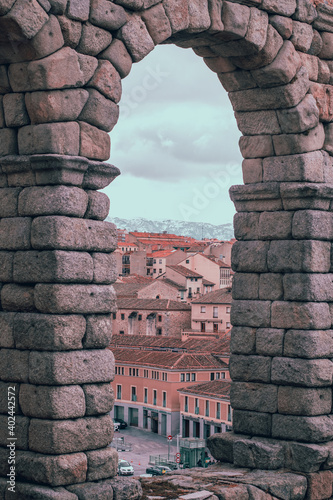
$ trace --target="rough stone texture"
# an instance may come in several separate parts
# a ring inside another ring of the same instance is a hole
[[[18,200],[18,214],[22,217],[28,216],[55,215],[61,215],[77,217],[82,217],[85,215],[89,202],[88,194],[83,190],[76,187],[64,186],[27,187],[21,191]]]
[[[77,47],[77,51],[88,55],[95,56],[101,52],[109,46],[112,40],[112,35],[107,31],[89,23],[83,23],[80,41]]]
[[[110,384],[100,384],[96,385],[92,384],[82,386],[84,392],[86,404],[86,415],[95,415],[100,414],[107,413],[111,411],[113,406],[114,400],[113,390]]]
[[[316,415],[327,414],[331,412],[332,404],[332,392],[330,388],[325,388],[321,389],[315,388],[308,388],[280,386],[278,392],[278,409],[280,414],[307,415],[307,416]]]
[[[230,373],[232,380],[237,381],[243,381],[260,382],[269,383],[271,376],[270,377],[271,365],[272,363],[270,358],[266,356],[252,356],[232,355],[230,358]]]
[[[298,302],[281,302],[277,301],[272,303],[271,322],[271,326],[275,328],[286,328],[309,329],[315,328],[320,329],[330,328],[331,322],[329,315],[328,304],[326,303],[318,303],[310,302],[306,303]]]
[[[118,72],[121,78],[125,78],[129,73],[131,69],[132,65],[132,59],[124,44],[121,40],[117,39],[113,39],[113,40],[109,47],[101,54],[98,56],[102,59],[108,60],[115,68]]]
[[[69,89],[67,90],[58,90],[46,92],[39,92],[27,93],[25,99],[27,108],[32,124],[63,121],[73,121],[77,119],[81,112],[89,96],[88,92],[83,89]]]
[[[261,411],[271,413],[276,413],[278,405],[278,390],[277,386],[266,384],[261,384],[242,382],[233,382],[231,386],[230,401],[233,409],[237,409],[257,411]]]
[[[332,416],[311,416],[313,417],[302,416],[282,415],[276,414],[272,416],[272,437],[276,438],[296,440],[297,441],[311,443],[319,443],[331,440],[333,435],[333,425]]]
[[[80,155],[86,157],[90,159],[103,160],[108,160],[110,153],[110,139],[109,135],[105,132],[87,123],[80,121]]]
[[[20,405],[23,412],[26,416],[45,419],[66,419],[84,417],[86,408],[85,396],[84,392],[80,386],[70,386],[56,387],[40,386],[21,384],[20,388],[19,399]]]
[[[143,20],[137,14],[133,14],[124,26],[120,30],[121,37],[131,55],[134,62],[137,62],[143,59],[147,54],[153,50],[154,46],[154,42],[149,33],[145,25]]]
[[[114,448],[105,448],[105,449],[90,451],[86,452],[87,457],[88,461],[87,481],[95,481],[97,480],[116,476],[117,472],[118,458],[118,454]]]
[[[79,119],[91,124],[98,128],[108,132],[111,131],[117,122],[119,114],[119,110],[117,105],[112,101],[104,97],[101,93],[94,89],[89,89],[89,97],[84,108],[79,117]]]
[[[80,147],[80,128],[77,122],[72,122],[62,123],[49,123],[23,127],[19,129],[18,136],[18,142],[19,154],[25,155],[32,154],[54,153],[64,155],[78,155]]]
[[[92,78],[88,83],[88,86],[96,89],[100,92],[106,97],[117,103],[119,102],[121,95],[121,79],[119,74],[115,67],[107,60],[99,60],[97,68]]]
[[[110,343],[112,334],[112,330],[111,315],[103,315],[100,314],[96,315],[86,316],[86,321],[87,323],[85,336],[83,342],[84,348],[86,349],[107,347]]]

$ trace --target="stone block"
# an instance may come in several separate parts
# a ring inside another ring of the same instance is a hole
[[[232,432],[218,433],[214,434],[210,436],[207,440],[207,446],[210,452],[215,459],[222,462],[226,462],[233,463],[233,452],[234,444],[237,440],[242,439],[250,437],[246,435],[237,435]]]
[[[306,303],[298,302],[281,302],[277,301],[272,303],[271,320],[271,326],[274,328],[279,328],[312,329],[328,329],[331,325],[331,320],[327,303],[320,303],[310,302]]]
[[[87,22],[82,25],[82,31],[80,41],[77,47],[77,51],[81,53],[86,54],[92,56],[97,56],[101,52],[107,48],[110,44],[112,40],[112,35],[107,31]]]
[[[254,300],[259,298],[259,274],[245,273],[236,273],[233,279],[233,283],[232,292],[233,299],[240,300]]]
[[[193,0],[188,3],[189,19],[189,26],[187,31],[193,33],[201,32],[209,29],[211,25],[211,21],[209,13],[208,2],[203,2],[199,0]],[[153,2],[156,3],[156,0]]]
[[[34,60],[43,58],[55,52],[63,47],[64,43],[64,39],[58,19],[54,16],[50,15],[48,20],[37,34],[31,41],[31,42],[21,48],[20,53],[22,50],[21,58],[18,60]]]
[[[57,251],[34,251],[16,252],[14,259],[13,274],[13,280],[17,283],[92,283],[93,279],[94,267],[93,260],[90,254],[86,252],[69,252]]]
[[[92,254],[94,265],[94,275],[93,282],[100,284],[110,284],[115,282],[117,278],[116,263],[114,254],[95,253]]]
[[[323,42],[320,34],[317,30],[313,29],[313,35],[312,42],[310,48],[308,52],[311,55],[318,56],[322,48]],[[319,67],[321,62],[325,62],[321,59],[318,59],[318,67]],[[326,83],[329,81],[328,79]]]
[[[317,106],[319,110],[319,117],[321,121],[326,122],[330,122],[333,117],[333,94],[332,89],[330,85],[326,85],[319,83],[311,83],[310,89],[312,94],[316,101]]]
[[[29,418],[19,415],[15,415],[15,436],[17,439],[15,442],[15,446],[17,450],[28,450],[28,432],[30,420]],[[0,415],[0,446],[6,447],[11,442],[7,440],[8,436],[8,414],[6,415]]]
[[[327,359],[311,359],[283,358],[275,357],[272,361],[272,368],[271,375],[272,383],[283,385],[294,385],[306,387],[326,387],[331,386],[333,365],[331,361]]]
[[[241,410],[235,410],[233,413],[233,429],[235,433],[240,434],[247,434],[251,436],[259,436],[270,437],[271,433],[271,427],[272,415],[267,413],[247,411]]]
[[[0,413],[8,415],[9,402],[11,403],[11,407],[15,412],[17,414],[21,413],[19,406],[19,384],[14,383],[10,382],[0,382]]]
[[[238,300],[233,302],[233,305],[231,313],[231,323],[235,326],[264,327],[270,327],[270,301],[248,300]]]
[[[125,24],[127,20],[127,16],[124,8],[120,6],[110,2],[106,0],[92,0],[90,8],[90,14],[89,19],[91,23],[96,25],[107,30],[112,31],[116,30],[120,28]],[[119,1],[114,3],[120,3]]]
[[[332,471],[320,471],[307,474],[308,486],[308,497],[312,500],[321,500],[325,498],[331,498],[333,491],[332,484],[333,486],[333,475]]]
[[[292,133],[304,132],[317,126],[319,118],[319,111],[315,100],[312,95],[306,95],[305,97],[296,107],[277,111],[278,120],[281,126],[282,132],[289,134]]]
[[[114,397],[113,390],[109,382],[108,384],[88,384],[82,386],[84,393],[86,405],[86,415],[94,415],[108,413],[112,410],[114,402]]]
[[[76,385],[53,387],[40,385],[20,384],[19,401],[22,410],[25,416],[46,419],[70,419],[82,417],[85,415],[86,406],[85,395],[81,387]]]
[[[260,241],[243,241],[234,243],[232,250],[232,265],[234,270],[240,272],[267,272],[267,266],[266,261],[269,248],[269,243]]]
[[[82,186],[86,190],[95,190],[102,189],[109,185],[120,173],[120,170],[115,166],[108,163],[103,163],[96,161],[89,161],[89,165],[88,169],[85,173]]]
[[[275,111],[255,111],[257,112],[239,113],[235,113],[238,128],[243,134],[248,135],[253,135],[257,136],[263,134],[281,134],[281,129]]]
[[[257,69],[251,72],[252,75],[257,84],[262,88],[273,87],[287,84],[292,81],[301,66],[301,60],[292,43],[287,40],[283,44],[276,57],[271,63],[259,69]]]
[[[86,316],[87,327],[86,328],[86,333],[83,341],[83,345],[85,349],[91,349],[102,348],[106,347],[110,344],[112,333],[112,328],[111,315],[100,315],[96,315]]]
[[[73,250],[103,252],[110,252],[114,250],[116,246],[116,233],[114,224],[102,221],[96,221],[58,216],[35,217],[32,225],[31,238],[33,248],[42,250],[47,249]],[[2,219],[12,221],[15,219]],[[1,220],[0,225],[0,236],[1,234]]]
[[[331,413],[332,405],[332,392],[331,388],[309,388],[286,386],[280,386],[278,390],[278,411],[280,414],[299,415],[307,416],[327,414]]]
[[[252,89],[232,92],[229,95],[234,111],[253,111],[295,107],[305,96],[310,86],[307,70],[301,67],[293,80],[289,83],[275,88],[273,92],[271,88]]]
[[[305,23],[297,21],[293,21],[293,31],[292,35],[290,39],[297,51],[305,52],[309,52],[312,42],[313,35],[313,31],[312,26]]]
[[[315,20],[317,16],[317,12],[315,7],[311,0],[299,0],[297,3],[297,7],[294,16],[293,16],[296,20],[310,24]]]
[[[14,348],[15,346],[13,331],[13,326],[15,314],[16,313],[0,312],[0,348]]]
[[[242,165],[243,178],[244,184],[258,183],[262,182],[263,178],[263,159],[247,159],[243,160]]]
[[[18,136],[18,142],[19,154],[25,155],[34,154],[52,153],[64,155],[78,155],[80,146],[80,126],[75,122],[64,122],[62,123],[51,123],[27,126],[19,129]]]
[[[0,211],[0,215],[2,218],[13,217],[18,217],[17,205],[18,207],[18,199],[21,189],[19,188],[2,188],[1,190]]]
[[[0,128],[4,128],[5,126],[4,108],[3,107],[3,97],[4,96],[0,95]]]
[[[273,144],[276,155],[290,155],[300,153],[304,153],[317,150],[318,149],[322,149],[325,141],[325,133],[323,125],[320,122],[319,125],[314,128],[303,133],[295,134],[284,134],[273,136]]]
[[[101,93],[94,89],[89,89],[89,98],[84,108],[79,117],[79,119],[107,132],[111,131],[117,122],[119,115],[119,108],[114,102],[104,97]]]
[[[28,382],[29,355],[29,351],[21,351],[13,349],[0,349],[0,377],[2,381],[7,382]]]
[[[99,60],[97,68],[92,78],[88,83],[88,86],[96,89],[107,98],[110,99],[116,103],[120,101],[122,89],[121,86],[121,80],[120,76],[118,72],[112,64],[107,60]]]
[[[113,435],[113,426],[111,417],[108,415],[98,417],[89,417],[72,420],[61,420],[55,421],[51,420],[31,419],[29,430],[29,450],[52,455],[56,454],[73,453],[79,451],[88,450],[105,447],[111,442]]]
[[[234,224],[235,238],[238,240],[254,240],[258,239],[258,233],[259,213],[237,213],[234,217]]]
[[[172,34],[172,30],[170,22],[163,5],[160,3],[144,11],[141,16],[147,27],[149,33],[151,37],[156,45],[161,43],[168,39]]]
[[[5,122],[7,127],[21,127],[30,123],[29,117],[26,109],[24,95],[23,93],[13,93],[11,94],[6,94],[3,98],[3,106],[4,110]]]
[[[333,301],[332,279],[333,275],[331,274],[300,274],[297,273],[293,274],[287,274],[283,277],[284,297],[285,300],[296,301],[329,302]]]
[[[56,385],[106,383],[110,382],[114,377],[114,357],[110,350],[92,350],[88,351],[52,352],[39,352],[35,351],[31,352],[29,362],[29,382],[33,384]]]
[[[289,444],[289,448],[291,456],[291,469],[296,471],[309,472],[313,472],[319,470],[325,462],[328,456],[328,448],[322,445],[303,443],[292,442]]]
[[[204,61],[205,63],[208,67],[212,71],[219,74],[222,73],[228,73],[233,71],[237,68],[236,67],[230,60],[230,58],[225,58],[220,56],[216,56],[212,57],[204,57]]]
[[[113,39],[113,40],[109,47],[103,52],[98,57],[103,60],[108,60],[115,68],[119,74],[121,78],[125,78],[130,72],[132,65],[132,59],[126,48],[126,47],[122,41],[118,39]]]
[[[68,314],[88,314],[109,313],[115,310],[116,296],[112,286],[104,285],[78,285],[36,284],[34,295],[36,308],[43,313]],[[6,287],[11,285],[4,285]]]
[[[129,18],[126,24],[120,28],[119,34],[134,62],[137,62],[141,60],[149,53],[153,50],[154,46],[154,42],[149,33],[143,20],[136,14],[132,14]]]
[[[332,11],[332,6],[328,5],[321,4],[317,6],[317,17],[314,22],[314,27],[320,30],[321,31],[326,31],[333,32],[333,25],[331,17]]]
[[[17,313],[14,318],[13,327],[13,331],[16,347],[19,349],[25,349],[55,351],[82,349],[82,340],[85,334],[86,326],[86,322],[84,316],[74,315],[46,315],[38,313]]]
[[[79,122],[80,128],[80,155],[90,159],[103,160],[103,161],[108,159],[110,154],[110,139],[109,135],[105,132],[87,123],[81,121]]]
[[[1,2],[0,11],[0,15],[2,16],[8,13],[12,7],[15,2],[15,0],[2,0]]]
[[[258,227],[258,235],[259,239],[264,240],[275,240],[282,239],[286,240],[291,237],[292,221],[293,213],[280,211],[281,212],[264,212],[260,214],[259,222]],[[276,163],[274,158],[272,162],[268,161],[271,159],[264,159],[264,167],[266,171],[270,168],[275,169]],[[280,166],[278,163],[277,168]]]
[[[310,182],[323,182],[324,180],[325,163],[323,155],[320,151],[316,151],[312,152],[267,158],[263,159],[263,178],[264,182],[279,181],[293,182],[297,181]]]
[[[6,311],[31,311],[35,310],[34,294],[34,290],[32,286],[28,286],[13,284],[5,284],[1,290],[1,301],[2,309]]]
[[[264,356],[258,356],[252,355],[246,356],[233,354],[230,358],[230,375],[233,381],[250,382],[257,382],[270,383],[271,375],[270,373],[271,369],[271,365],[272,361],[270,357]]]
[[[333,58],[333,33],[327,32],[322,32],[321,35],[322,40],[323,44],[322,43],[322,48],[319,54],[320,59],[329,59],[329,60]]]
[[[309,75],[309,79],[316,82],[318,81],[319,61],[318,57],[314,56],[315,55],[306,54],[302,52],[297,52],[300,56],[302,64],[307,70]]]
[[[60,215],[78,217],[84,217],[88,206],[88,194],[82,189],[75,187],[61,185],[59,186],[40,186],[28,187],[20,191],[20,195],[18,201],[18,214],[22,216]]]
[[[331,358],[333,354],[333,330],[288,330],[285,336],[283,354],[284,356],[306,358],[310,359],[317,358]]]
[[[265,273],[260,275],[259,286],[259,294],[258,298],[261,300],[282,300],[283,296],[283,290],[282,275],[273,273]]]
[[[272,437],[275,438],[292,440],[309,443],[319,443],[331,440],[333,436],[333,422],[332,415],[328,416],[293,416],[276,414],[272,416]]]
[[[181,31],[188,28],[190,21],[188,4],[188,0],[164,0],[163,5],[170,22],[171,28],[173,33]]]
[[[41,185],[73,185],[82,187],[84,175],[88,168],[88,160],[82,157],[58,155],[54,154],[47,154],[43,155],[31,155],[29,161],[31,165],[32,171],[36,179],[36,184]]]
[[[9,83],[7,71],[7,66],[5,65],[0,65],[0,94],[5,94],[11,92],[12,90]]]
[[[278,32],[282,37],[282,38],[286,40],[290,38],[292,34],[292,19],[284,17],[285,16],[276,15],[272,15],[270,18],[270,22],[271,24]]]
[[[331,155],[333,154],[332,140],[333,136],[333,130],[332,123],[327,123],[329,124],[325,125],[325,140],[323,148],[326,151]]]
[[[219,73],[218,77],[224,89],[228,92],[239,90],[249,89],[257,87],[257,85],[248,71],[237,70],[232,72],[224,73]]]
[[[110,201],[107,195],[98,191],[89,190],[85,192],[88,196],[88,203],[86,211],[84,217],[88,219],[100,220],[102,221],[108,216],[110,208]]]
[[[22,498],[29,498],[29,496],[33,495],[32,499],[55,500],[76,500],[79,498],[77,496],[71,493],[62,487],[56,487],[40,486],[33,483],[29,483],[17,482],[15,493],[11,495],[13,500],[19,500]],[[50,0],[53,2],[56,0]]]
[[[17,34],[22,37],[29,40],[36,36],[48,19],[48,15],[36,0],[30,0],[28,3],[24,0],[16,0],[13,6],[2,21],[2,27],[10,25],[14,26],[18,32]]]
[[[76,48],[80,40],[82,31],[82,23],[79,21],[75,21],[71,19],[64,15],[58,15],[57,18],[61,27],[62,33],[64,39],[65,45],[71,48]]]
[[[240,138],[239,143],[240,150],[243,157],[247,159],[262,158],[272,156],[274,155],[274,151],[273,147],[272,136],[268,135],[258,135],[254,136],[244,136]]]
[[[292,232],[293,239],[306,239],[329,240],[333,239],[333,227],[332,220],[333,214],[314,210],[305,210],[296,212],[293,219]]]
[[[258,355],[267,356],[282,356],[283,352],[284,342],[284,336],[285,334],[283,329],[261,328],[257,329],[256,336],[255,350]]]
[[[90,4],[90,0],[69,0],[69,3],[67,9],[67,14],[69,18],[80,21],[87,21],[89,18]]]
[[[285,457],[285,451],[286,447],[284,443],[280,443],[276,441],[268,439],[241,439],[235,442],[234,447],[234,466],[270,470],[279,469],[284,467]]]
[[[89,97],[89,93],[84,89],[67,89],[65,90],[61,90],[27,93],[25,99],[27,108],[32,124],[38,124],[52,122],[76,121]]]
[[[17,473],[22,480],[37,482],[53,486],[57,486],[71,484],[85,481],[87,472],[87,456],[83,453],[79,453],[55,456],[41,454],[28,451],[18,453],[17,460]],[[61,497],[47,497],[43,496],[43,498],[59,498]],[[34,498],[42,498],[41,496],[34,496]],[[65,493],[64,499],[67,497]],[[28,494],[32,492],[30,490]]]
[[[272,241],[267,256],[267,265],[270,272],[304,272],[309,273],[313,272],[326,273],[330,271],[329,258],[330,246],[328,242],[318,241],[313,240],[307,241],[286,241]]]
[[[263,0],[262,7],[264,9],[271,13],[276,14],[280,14],[284,16],[290,17],[295,12],[296,8],[296,0]]]
[[[118,459],[118,454],[114,448],[109,447],[104,449],[91,451],[87,451],[86,454],[88,460],[88,464],[87,481],[95,481],[101,479],[113,477],[117,475]]]
[[[266,384],[242,382],[234,382],[231,384],[230,399],[231,405],[233,409],[267,412],[268,413],[276,413],[278,406],[278,387],[274,385]]]
[[[233,327],[231,333],[230,352],[234,354],[255,354],[256,336],[256,329],[247,327]]]
[[[12,252],[0,251],[0,282],[4,283],[5,282],[12,282],[13,280],[13,264],[14,252]]]
[[[17,139],[17,132],[15,129],[3,128],[1,129],[0,130],[0,156],[13,155],[17,154],[18,150]]]
[[[235,3],[229,2],[223,2],[222,21],[224,28],[223,32],[219,37],[226,41],[231,40],[235,40],[240,39],[245,37],[247,31],[250,18],[250,11],[249,7]]]

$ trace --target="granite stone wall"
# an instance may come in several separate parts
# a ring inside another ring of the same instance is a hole
[[[304,0],[0,0],[0,272],[1,294],[0,331],[0,475],[0,497],[7,499],[54,498],[66,500],[119,497],[122,486],[115,478],[117,457],[109,445],[114,433],[109,413],[114,400],[109,383],[114,375],[114,356],[106,349],[111,335],[111,314],[115,309],[113,251],[117,245],[114,225],[104,222],[109,210],[109,199],[101,192],[120,172],[108,162],[111,141],[108,134],[117,122],[122,79],[129,74],[133,62],[141,61],[157,44],[170,43],[193,50],[218,77],[229,95],[241,133],[240,146],[243,157],[244,186],[233,186],[230,191],[237,210],[234,223],[237,242],[233,247],[234,289],[231,371],[233,380],[231,398],[235,434],[220,437],[213,453],[223,460],[234,460],[237,465],[264,468],[288,467],[308,474],[310,483],[332,468],[333,416],[332,412],[333,300],[331,246],[333,235],[333,145],[333,6]],[[15,436],[16,493],[8,491],[8,441]],[[131,482],[124,497],[135,499],[141,496],[139,483]],[[332,496],[324,486],[310,497],[320,500]],[[17,418],[9,430],[8,408]]]

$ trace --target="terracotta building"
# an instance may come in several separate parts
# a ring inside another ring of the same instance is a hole
[[[191,302],[192,311],[191,316],[191,331],[187,333],[193,335],[198,334],[211,334],[218,335],[223,334],[231,329],[230,317],[232,297],[231,289],[223,288],[204,295]]]
[[[230,404],[230,383],[221,379],[215,379],[217,380],[189,386],[178,389],[180,396],[180,429],[182,437],[193,437],[206,439],[211,435],[218,432],[224,432],[232,430],[232,412]]]
[[[180,265],[200,274],[207,280],[214,283],[213,290],[231,286],[232,271],[230,266],[218,258],[213,255],[205,255],[201,253],[197,253],[192,255],[187,256],[184,260],[180,262]]]

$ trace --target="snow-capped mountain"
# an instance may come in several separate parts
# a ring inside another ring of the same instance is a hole
[[[221,240],[229,240],[234,237],[233,226],[231,223],[216,225],[206,223],[177,221],[172,220],[156,221],[140,218],[131,219],[129,220],[116,217],[112,218],[108,216],[107,220],[114,223],[118,228],[130,231],[160,233],[164,231],[171,234],[175,234],[181,236],[190,236],[201,241],[202,238],[215,238]]]

